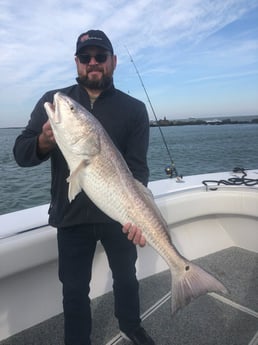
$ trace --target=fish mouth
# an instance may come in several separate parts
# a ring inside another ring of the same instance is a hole
[[[55,105],[49,102],[45,102],[44,104],[44,108],[45,108],[47,114],[50,121],[54,119],[55,117]]]
[[[46,102],[45,102],[44,106],[49,118],[55,123],[57,124],[61,122],[59,107],[59,102],[61,95],[62,94],[58,92],[54,95],[53,102],[54,103]]]
[[[54,95],[53,99],[53,103],[47,102],[44,103],[44,107],[50,120],[55,123],[57,124],[62,122],[62,109],[64,108],[64,104],[65,105],[70,108],[69,103],[69,102],[67,99],[66,95],[61,92],[56,92]]]
[[[52,112],[55,112],[55,105],[49,102],[48,104],[49,108]]]

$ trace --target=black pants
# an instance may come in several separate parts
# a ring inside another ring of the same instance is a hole
[[[100,240],[104,248],[108,258],[109,265],[112,271],[114,296],[115,302],[115,315],[118,320],[120,329],[126,333],[140,325],[139,309],[138,282],[136,278],[135,264],[137,257],[136,247],[127,239],[126,235],[122,233],[121,226],[115,222],[109,224],[87,224],[71,227],[58,229],[59,269],[59,278],[63,285],[63,297],[65,340],[65,345],[90,345],[91,321],[91,315],[89,293],[89,284],[91,279],[92,263],[97,241]]]

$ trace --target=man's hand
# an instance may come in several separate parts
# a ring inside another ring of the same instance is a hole
[[[51,151],[54,147],[55,147],[56,143],[54,136],[49,120],[42,126],[42,131],[38,138],[38,152],[40,155],[44,155]]]
[[[130,240],[136,245],[140,245],[138,246],[143,247],[146,245],[146,240],[144,236],[143,234],[142,236],[142,232],[137,226],[130,224],[132,223],[128,223],[124,225],[122,229],[125,234],[128,234],[127,237]]]

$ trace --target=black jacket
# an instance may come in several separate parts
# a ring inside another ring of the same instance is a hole
[[[50,157],[51,161],[51,173],[52,177],[51,186],[51,202],[49,212],[49,223],[54,226],[59,227],[63,227],[86,223],[99,223],[113,221],[96,207],[89,199],[84,192],[79,193],[75,199],[70,204],[68,200],[68,184],[65,179],[69,176],[68,166],[58,146],[47,156],[43,158],[38,156],[37,151],[37,141],[43,125],[48,119],[46,112],[43,106],[45,102],[53,102],[53,96],[57,91],[61,91],[77,101],[96,116],[108,133],[116,146],[120,150],[135,178],[147,185],[149,173],[147,162],[147,153],[149,137],[149,121],[145,105],[140,101],[112,87],[102,93],[91,108],[89,96],[83,87],[79,85],[72,85],[72,86],[59,90],[48,91],[39,101],[32,112],[30,120],[24,131],[17,138],[13,150],[16,161],[21,167],[30,167],[41,163]]]

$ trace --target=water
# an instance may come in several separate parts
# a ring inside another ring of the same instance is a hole
[[[172,158],[179,174],[183,176],[230,170],[237,166],[248,169],[254,169],[258,168],[258,124],[235,124],[237,125],[207,126],[202,125],[166,127],[162,128]],[[22,168],[18,167],[13,158],[12,150],[15,139],[21,131],[20,129],[0,129],[0,170],[1,176],[0,185],[1,191],[0,210],[0,214],[3,214],[47,203],[50,201],[50,166],[49,162],[44,162],[39,166],[31,168]],[[167,152],[158,128],[153,126],[150,130],[150,145],[148,155],[148,159],[150,170],[150,181],[154,180],[166,178],[165,168],[170,162]]]
[[[246,124],[240,125],[235,125],[211,126],[200,125],[185,126],[163,127],[162,130],[178,173],[184,176],[190,175],[223,171],[229,171],[238,166],[248,169],[253,169],[258,168],[258,125],[254,124]],[[162,141],[158,128],[151,128],[150,148],[148,157],[151,171],[151,179],[164,178],[164,166],[169,162],[165,147]]]

